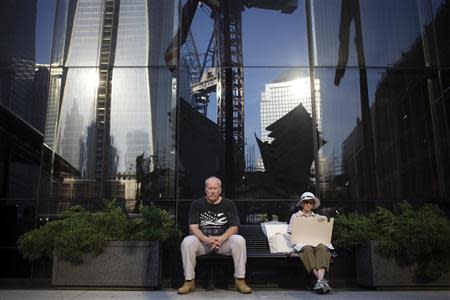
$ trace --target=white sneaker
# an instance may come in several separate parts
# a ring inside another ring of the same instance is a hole
[[[323,280],[322,282],[324,293],[327,293],[332,292],[332,289],[327,280]]]
[[[317,280],[317,281],[314,287],[313,286],[313,290],[317,293],[321,294],[325,293],[326,289],[325,289],[323,284],[323,280]]]

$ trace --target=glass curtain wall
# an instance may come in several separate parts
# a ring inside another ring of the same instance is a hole
[[[92,209],[100,208],[104,199],[114,199],[131,213],[140,204],[158,200],[173,199],[175,194],[175,125],[176,78],[167,66],[164,57],[167,49],[172,42],[177,21],[177,1],[138,0],[58,0],[51,70],[51,83],[45,137],[45,142],[59,155],[80,172],[80,176],[65,176],[43,183],[41,190],[40,214],[59,213],[76,202]]]
[[[221,177],[224,187],[224,194],[235,199],[240,209],[241,221],[250,223],[277,218],[285,220],[297,197],[304,191],[312,191],[322,199],[322,208],[332,213],[335,207],[365,209],[376,204],[387,204],[402,200],[419,201],[445,201],[449,191],[449,162],[448,38],[446,34],[449,1],[417,0],[300,0],[271,2],[259,1],[220,1],[220,9],[203,4],[197,8],[190,28],[192,34],[183,45],[182,57],[191,76],[191,96],[180,104],[180,123],[178,191],[181,207],[187,209],[190,199],[202,196],[204,179],[213,175]],[[230,127],[226,127],[227,100],[230,104]],[[187,49],[196,49],[196,59],[191,60]],[[182,208],[178,216],[188,215]]]
[[[0,263],[1,267],[0,276],[2,280],[14,278],[23,278],[31,276],[32,265],[22,257],[17,248],[17,239],[25,232],[35,227],[37,199],[42,152],[43,130],[43,121],[45,117],[46,99],[46,93],[48,89],[48,65],[43,64],[40,60],[43,56],[39,45],[42,40],[48,41],[39,29],[43,19],[42,12],[38,8],[37,1],[19,0],[15,1],[0,1],[0,221]]]
[[[448,50],[447,35],[439,34],[448,24],[445,14],[449,7],[448,1],[407,0],[372,1],[368,0],[344,0],[340,1],[308,0],[306,4],[311,16],[309,27],[311,33],[310,44],[312,50],[311,61],[314,78],[321,81],[320,97],[322,120],[316,120],[326,142],[319,147],[318,154],[317,191],[325,202],[336,200],[342,201],[342,205],[352,205],[362,203],[393,202],[402,200],[421,201],[443,201],[448,195],[448,101],[445,97],[445,77],[448,67],[441,61],[442,53]]]
[[[193,74],[191,96],[180,107],[180,126],[178,187],[180,202],[179,223],[185,226],[190,201],[204,194],[204,180],[210,176],[218,176],[222,181],[224,195],[235,200],[238,206],[242,222],[257,222],[276,215],[285,220],[293,204],[300,193],[306,190],[314,190],[314,135],[320,140],[320,133],[313,133],[310,74],[308,63],[306,20],[303,1],[220,1],[220,8],[203,5],[197,8],[191,26],[192,35],[183,46],[182,54],[187,54],[189,45],[195,44],[198,60],[187,60],[187,65]],[[314,87],[320,90],[320,81],[315,81]]]

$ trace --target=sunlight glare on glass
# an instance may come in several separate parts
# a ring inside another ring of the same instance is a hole
[[[99,75],[97,71],[95,70],[90,70],[88,71],[87,71],[83,79],[84,85],[87,90],[95,90],[98,88],[99,82]]]
[[[309,77],[302,77],[304,78],[300,78],[293,80],[292,88],[294,96],[299,97],[305,97],[305,96],[310,94],[310,88],[309,81]]]

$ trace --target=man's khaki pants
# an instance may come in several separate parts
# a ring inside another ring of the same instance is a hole
[[[196,256],[207,255],[210,251],[209,247],[200,242],[198,238],[193,235],[188,235],[183,241],[181,245],[181,251],[185,280],[191,280],[195,278]],[[220,249],[215,251],[219,254],[226,255],[231,255],[233,259],[235,271],[234,276],[236,278],[245,278],[246,252],[246,243],[244,238],[239,235],[232,235],[225,241]]]
[[[320,244],[315,247],[309,246],[303,247],[300,253],[300,257],[306,269],[310,273],[313,269],[317,269],[325,268],[328,272],[331,254],[328,248],[324,244]]]

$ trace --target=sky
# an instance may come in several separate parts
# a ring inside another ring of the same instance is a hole
[[[36,35],[36,62],[39,64],[49,64],[50,62],[51,50],[52,38],[54,23],[54,19],[56,4],[56,0],[37,0],[37,12]]]

